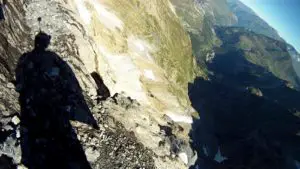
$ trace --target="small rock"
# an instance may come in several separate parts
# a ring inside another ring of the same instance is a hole
[[[97,96],[93,95],[89,97],[93,100],[97,100],[99,98]]]
[[[2,111],[2,115],[6,116],[10,116],[11,115],[9,111]]]
[[[16,133],[16,138],[20,138],[21,137],[20,132],[20,130],[17,130]]]
[[[179,153],[178,157],[179,155],[179,157],[184,163],[185,164],[187,165],[188,163],[188,157],[186,153],[182,152],[180,153]]]
[[[5,131],[9,131],[15,129],[10,125],[5,125],[2,127]]]
[[[6,110],[6,109],[5,105],[1,104],[0,105],[0,111],[2,111]]]
[[[126,110],[136,107],[137,104],[135,104],[135,100],[129,97],[126,97],[125,93],[117,93],[113,96],[112,97],[113,101],[114,99],[114,103],[120,105],[120,106],[125,108]]]
[[[2,74],[0,74],[0,78],[2,81],[6,81],[6,77]]]
[[[23,165],[19,165],[18,164],[17,169],[26,169],[28,168]]]
[[[20,123],[20,119],[16,116],[15,115],[12,119],[12,121],[14,125],[18,125]]]
[[[19,163],[21,159],[21,150],[19,146],[17,144],[17,140],[13,137],[7,137],[5,141],[1,146],[1,153],[6,154],[8,156],[13,158],[15,163]]]
[[[88,161],[91,162],[95,162],[100,155],[101,154],[97,151],[93,150],[93,148],[89,147],[85,150],[85,153]]]
[[[221,154],[220,146],[218,149],[218,151],[215,155],[214,160],[219,163],[223,162],[225,160],[229,158],[225,157]]]
[[[7,83],[6,87],[7,85],[7,88],[12,89],[16,88],[15,87],[13,83]]]
[[[88,137],[87,134],[84,134],[81,138],[82,143],[83,142],[86,142]]]
[[[98,142],[97,138],[93,138],[92,137],[91,142],[92,145],[96,145],[97,141]]]

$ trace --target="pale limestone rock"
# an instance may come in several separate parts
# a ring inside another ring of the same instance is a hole
[[[18,125],[20,122],[20,120],[18,116],[14,116],[12,119],[12,121],[14,125]]]
[[[100,155],[100,153],[96,150],[92,150],[94,149],[90,147],[86,149],[85,152],[87,159],[89,162],[95,162]]]
[[[178,154],[178,157],[182,160],[185,165],[189,164],[188,163],[188,157],[186,153],[182,152]]]
[[[6,87],[7,85],[7,88],[12,89],[16,88],[15,87],[13,83],[7,83]]]

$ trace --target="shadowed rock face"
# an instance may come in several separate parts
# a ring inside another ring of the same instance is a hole
[[[215,48],[215,53],[218,55],[222,55],[234,62],[227,61],[228,65],[240,62],[235,62],[235,59],[243,58],[250,62],[254,64],[262,67],[266,70],[270,72],[278,78],[286,81],[296,88],[300,85],[299,78],[296,73],[293,66],[293,55],[290,54],[288,50],[289,46],[287,43],[273,39],[263,35],[257,34],[253,32],[243,28],[235,27],[215,27],[216,34],[220,39],[224,43],[219,47]],[[228,69],[227,71],[236,71],[241,66],[237,65],[236,67]],[[261,74],[258,72],[253,72],[252,75],[255,76]],[[223,58],[223,63],[227,60]],[[241,56],[239,57],[233,57],[235,56]],[[218,59],[220,61],[222,60]]]
[[[198,78],[192,86],[199,86],[200,90],[191,94],[191,99],[195,109],[201,112],[201,119],[194,124],[192,135],[194,141],[194,145],[200,155],[198,166],[206,166],[209,168],[231,168],[229,167],[237,168],[241,167],[252,168],[275,168],[282,169],[294,166],[293,159],[299,159],[299,139],[296,135],[300,128],[299,119],[293,115],[293,113],[272,101],[226,86],[220,83],[202,80]],[[223,161],[219,162],[214,161],[219,148],[222,156],[227,158]],[[207,152],[207,156],[204,152],[205,148]]]
[[[200,120],[194,122],[191,134],[194,141],[193,144],[198,151],[199,158],[197,163],[198,167],[215,168],[274,168],[278,169],[295,168],[295,164],[293,160],[299,160],[299,138],[296,134],[300,131],[300,119],[293,114],[300,111],[297,100],[300,98],[300,92],[287,86],[285,81],[276,77],[270,72],[264,68],[250,62],[243,57],[242,53],[232,51],[219,53],[208,63],[208,68],[211,73],[208,80],[201,78],[197,78],[189,86],[189,94],[193,107],[199,112],[201,116]],[[249,86],[260,90],[260,96],[253,92]]]
[[[104,100],[108,98],[109,96],[110,98],[110,92],[108,88],[104,83],[103,80],[100,75],[96,72],[92,72],[91,75],[93,78],[97,86],[97,93],[99,97],[99,101],[102,100]]]

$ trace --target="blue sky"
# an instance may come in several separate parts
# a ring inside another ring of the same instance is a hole
[[[263,19],[278,31],[279,35],[289,43],[293,45],[297,50],[299,53],[300,51],[300,0],[239,0],[241,1],[252,9]]]

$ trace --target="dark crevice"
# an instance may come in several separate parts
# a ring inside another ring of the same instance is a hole
[[[17,169],[17,166],[14,164],[13,159],[3,154],[0,156],[0,169]]]
[[[91,75],[95,82],[97,86],[97,94],[99,97],[99,101],[102,100],[104,100],[111,96],[110,92],[108,88],[104,83],[102,77],[96,72],[92,72]]]

